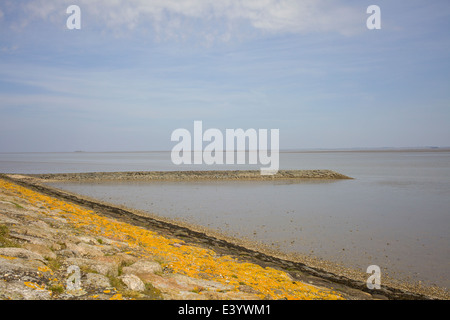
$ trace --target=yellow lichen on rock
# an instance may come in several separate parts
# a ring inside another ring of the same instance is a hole
[[[181,240],[164,237],[152,231],[110,218],[105,217],[95,212],[61,200],[47,196],[4,180],[0,178],[0,188],[4,189],[27,202],[40,207],[43,213],[55,215],[56,211],[59,217],[68,221],[73,228],[78,229],[96,236],[100,236],[123,243],[134,249],[139,253],[141,258],[149,258],[156,259],[161,262],[162,267],[176,274],[180,274],[199,279],[207,279],[231,287],[231,291],[239,291],[241,286],[251,287],[261,299],[343,299],[340,295],[332,291],[292,280],[289,275],[285,272],[271,268],[265,268],[253,263],[243,263],[230,256],[220,256],[212,250],[186,244]],[[113,299],[121,299],[122,295],[115,295]],[[42,268],[42,272],[48,271]]]

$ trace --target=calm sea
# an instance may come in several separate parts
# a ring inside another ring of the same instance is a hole
[[[337,262],[364,271],[370,265],[379,265],[382,271],[393,277],[446,287],[450,287],[450,232],[450,152],[296,152],[280,154],[280,169],[330,169],[355,178],[354,180],[297,182],[237,182],[233,181],[217,182],[170,182],[154,183],[144,182],[100,183],[59,183],[54,186],[110,202],[209,227],[230,235],[258,241],[285,252],[295,252]],[[174,166],[167,152],[108,153],[30,153],[0,154],[0,173],[58,173],[69,172],[195,170],[260,168],[256,166],[225,167],[195,166]]]

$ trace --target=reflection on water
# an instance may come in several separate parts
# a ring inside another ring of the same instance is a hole
[[[172,218],[182,219],[240,237],[244,237],[263,242],[284,251],[297,252],[339,262],[364,270],[371,264],[379,265],[383,271],[399,278],[409,278],[449,288],[450,281],[447,275],[450,268],[450,236],[448,231],[450,224],[450,152],[354,152],[348,153],[331,152],[327,153],[292,153],[280,154],[281,169],[330,169],[351,176],[355,180],[329,181],[300,181],[252,182],[248,181],[184,182],[60,183],[52,185],[78,193]],[[22,159],[28,165],[12,164],[0,156],[0,171],[4,171],[7,162],[11,172],[29,172],[33,166],[35,172],[59,172],[154,170],[174,170],[193,169],[170,165],[165,153],[130,154],[108,158],[107,154],[77,155],[73,159],[41,156],[38,162]],[[42,165],[46,162],[56,161],[51,171],[49,165]]]

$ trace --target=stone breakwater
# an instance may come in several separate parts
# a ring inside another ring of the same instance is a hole
[[[81,173],[36,174],[31,174],[26,176],[49,181],[116,181],[178,181],[201,180],[259,180],[263,181],[270,180],[293,179],[352,179],[342,174],[329,170],[280,170],[277,174],[269,176],[260,174],[260,171],[254,170],[240,170],[236,171],[228,170],[223,171],[153,171],[131,172],[103,172]]]

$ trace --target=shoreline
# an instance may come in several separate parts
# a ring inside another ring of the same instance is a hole
[[[103,215],[153,230],[165,236],[175,237],[188,243],[212,249],[223,255],[232,255],[244,260],[266,267],[270,267],[287,271],[294,278],[307,283],[311,282],[329,287],[338,288],[362,299],[366,295],[391,299],[448,299],[448,293],[444,288],[424,287],[392,279],[384,278],[381,290],[368,290],[365,281],[368,275],[321,260],[286,254],[269,249],[259,244],[243,239],[234,239],[202,227],[149,214],[144,212],[99,201],[48,186],[44,182],[50,182],[56,177],[65,179],[69,178],[79,180],[82,176],[93,178],[92,173],[87,174],[29,175],[5,175],[5,178],[23,186],[47,195],[83,206],[99,212]],[[124,173],[97,173],[97,177],[112,176],[117,180]],[[192,173],[183,172],[179,179],[188,176],[192,179]],[[131,174],[129,177],[142,178],[142,174],[135,175]],[[323,173],[323,170],[309,170],[308,172],[319,172]],[[279,177],[286,178],[286,175],[280,175]],[[211,172],[205,176],[211,177]],[[248,178],[244,174],[240,177]]]
[[[279,153],[324,153],[331,152],[329,153],[344,152],[359,152],[363,153],[368,152],[407,152],[405,153],[414,152],[450,152],[450,147],[388,147],[360,148],[357,147],[353,148],[344,148],[322,149],[312,148],[314,149],[283,149],[279,150]],[[61,153],[65,154],[78,153],[104,153],[108,154],[119,153],[171,153],[171,150],[154,150],[140,151],[136,150],[132,151],[86,151],[80,150],[78,151],[42,151],[38,152],[28,151],[20,151],[0,152],[0,154],[46,154]],[[247,151],[237,151],[240,152],[244,152],[248,153],[250,151],[246,150]]]

